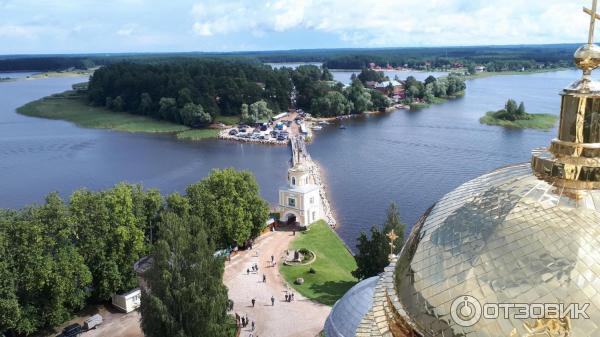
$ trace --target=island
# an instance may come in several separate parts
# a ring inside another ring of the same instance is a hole
[[[527,128],[547,130],[553,128],[557,119],[557,115],[547,114],[531,114],[527,113],[523,101],[518,106],[515,100],[509,99],[506,103],[504,108],[497,111],[492,111],[488,112],[479,120],[481,124],[500,126],[510,128],[517,128],[522,129]]]
[[[257,62],[249,62],[232,59],[195,59],[191,60],[172,60],[157,64],[135,63],[116,63],[104,66],[92,72],[89,82],[75,85],[72,90],[31,102],[17,109],[19,113],[34,117],[67,120],[83,127],[108,129],[131,132],[171,133],[180,139],[197,140],[217,137],[230,140],[249,141],[272,144],[287,144],[287,136],[301,131],[310,139],[311,130],[328,119],[343,118],[409,106],[423,106],[461,95],[465,88],[464,80],[454,75],[438,78],[430,76],[422,83],[411,76],[402,81],[397,77],[393,80],[378,71],[366,67],[346,85],[334,80],[333,75],[326,66],[302,65],[295,68],[276,68]]]

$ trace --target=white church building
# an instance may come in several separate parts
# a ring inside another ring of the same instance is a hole
[[[307,168],[303,163],[299,163],[288,170],[288,185],[279,190],[279,208],[281,215],[280,220],[288,224],[295,224],[305,227],[323,218],[324,214],[318,187],[315,183]]]

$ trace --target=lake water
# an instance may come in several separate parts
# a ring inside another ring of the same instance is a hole
[[[347,130],[340,130],[334,125],[319,131],[309,149],[313,158],[322,165],[329,185],[330,200],[337,212],[340,236],[352,247],[360,231],[384,220],[386,206],[393,200],[399,205],[403,221],[410,225],[439,198],[465,181],[503,165],[528,161],[531,149],[549,144],[557,131],[512,130],[480,125],[478,119],[486,111],[500,109],[508,98],[524,101],[529,113],[559,113],[559,91],[581,76],[576,70],[540,74],[492,77],[468,81],[466,97],[418,111],[401,111],[346,120]],[[72,83],[81,82],[81,78],[53,78],[40,80],[25,80],[0,83],[0,207],[19,207],[43,200],[43,195],[55,190],[66,196],[76,188],[83,187],[96,190],[109,187],[120,181],[138,182],[147,187],[157,187],[164,193],[184,190],[185,186],[206,176],[212,168],[232,167],[251,170],[256,176],[263,196],[271,203],[276,203],[277,187],[284,184],[289,160],[289,149],[218,141],[184,142],[171,137],[79,128],[67,122],[25,117],[15,113],[15,108],[31,100],[68,89]],[[333,72],[336,78],[350,78],[346,73]]]

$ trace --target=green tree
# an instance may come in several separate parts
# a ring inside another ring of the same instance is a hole
[[[358,76],[356,77],[364,84],[366,84],[366,82],[381,82],[385,80],[385,76],[383,72],[367,68],[362,68],[362,69]]]
[[[517,114],[518,107],[516,101],[512,99],[508,99],[505,105],[505,109],[509,115],[513,115]]]
[[[175,99],[170,97],[162,97],[159,102],[159,114],[162,119],[169,120],[174,120],[178,117],[177,111],[178,111],[177,107],[177,103]]]
[[[390,252],[389,240],[386,235],[392,230],[399,236],[394,242],[394,253],[398,254],[402,247],[405,225],[401,223],[398,208],[393,202],[388,208],[387,213],[386,220],[383,226],[372,226],[370,230],[370,237],[363,231],[358,238],[357,251],[355,257],[357,264],[357,269],[351,273],[359,279],[363,279],[380,274],[389,263],[388,257]]]
[[[253,117],[251,120],[249,112],[248,104],[245,103],[241,105],[241,110],[240,117],[241,115],[241,120],[243,123],[252,124],[256,123],[256,121]]]
[[[112,104],[111,109],[115,111],[120,112],[124,111],[125,105],[123,98],[121,96],[117,96],[112,102]]]
[[[332,81],[334,80],[333,76],[327,67],[323,67],[322,70],[321,80],[324,81]]]
[[[141,323],[145,336],[152,337],[174,336],[179,337],[197,337],[202,336],[229,337],[224,327],[227,323],[227,288],[223,285],[224,259],[213,256],[215,249],[208,239],[199,217],[182,218],[172,213],[166,213],[159,225],[159,236],[152,254],[153,264],[144,276],[149,289],[143,288],[141,303]]]
[[[242,245],[249,239],[258,236],[264,227],[269,213],[268,205],[260,196],[258,184],[250,172],[238,171],[230,168],[222,170],[213,170],[210,175],[198,183],[189,186],[186,190],[191,208],[190,213],[203,219],[208,229],[208,233],[219,249],[236,243]]]
[[[96,299],[105,300],[115,294],[135,287],[137,283],[136,276],[132,267],[135,262],[147,253],[147,242],[144,234],[149,228],[147,216],[139,216],[146,211],[140,208],[146,203],[140,202],[134,202],[136,187],[125,184],[120,184],[111,189],[100,192],[92,192],[85,190],[79,190],[74,192],[70,200],[70,211],[73,218],[75,232],[78,237],[77,243],[79,251],[92,273],[93,279],[93,295]]]
[[[140,95],[140,99],[139,110],[141,114],[146,115],[151,115],[153,108],[153,104],[151,96],[146,92],[145,92]]]
[[[431,83],[435,83],[437,80],[434,76],[430,75],[425,79],[424,84],[427,85]]]
[[[0,273],[8,273],[8,278],[0,281],[0,291],[8,295],[0,299],[0,315],[8,319],[0,323],[2,327],[14,333],[27,335],[46,327],[58,325],[70,317],[73,311],[81,309],[85,303],[87,296],[86,287],[91,283],[91,275],[74,243],[76,239],[68,209],[55,192],[46,196],[46,202],[43,206],[27,208],[21,211],[9,213],[3,212],[0,217],[0,244],[5,247],[0,249],[0,254],[4,256],[0,263]],[[15,310],[11,314],[5,311],[10,309]]]
[[[373,106],[375,109],[380,110],[384,109],[390,106],[391,104],[391,100],[385,95],[379,91],[377,90],[370,90],[371,99]]]
[[[267,102],[263,100],[261,100],[251,104],[249,107],[249,114],[257,121],[268,121],[272,116],[272,110],[268,108]]]
[[[346,91],[347,98],[353,105],[352,113],[359,114],[372,109],[373,105],[371,99],[371,95],[367,89],[363,85],[360,81],[354,81],[351,85]]]
[[[192,103],[186,103],[185,105],[179,112],[180,117],[179,118],[182,124],[192,127],[198,127],[208,125],[212,121],[212,117],[205,111],[201,105]]]
[[[526,115],[526,110],[523,102],[520,102],[520,103],[517,109],[517,114],[520,115]]]
[[[344,95],[339,92],[335,91],[331,91],[326,93],[323,97],[314,98],[311,107],[311,111],[317,116],[322,116],[327,117],[345,115],[349,114],[353,109],[353,103],[348,100]]]

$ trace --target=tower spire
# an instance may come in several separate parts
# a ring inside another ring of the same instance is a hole
[[[596,20],[600,18],[597,12],[597,0],[593,0],[591,9],[583,8],[584,12],[590,15],[588,42],[579,48],[574,55],[574,64],[583,71],[583,77],[562,91],[560,119],[557,138],[553,139],[548,149],[534,150],[531,163],[533,171],[538,177],[552,183],[557,186],[571,190],[573,195],[578,195],[577,190],[592,189],[600,189],[600,83],[592,81],[591,72],[600,66],[600,48],[593,43]]]

